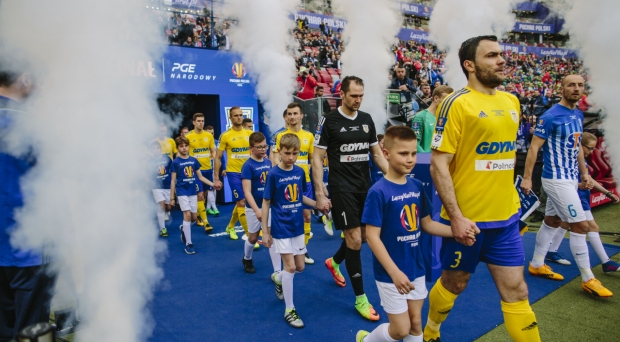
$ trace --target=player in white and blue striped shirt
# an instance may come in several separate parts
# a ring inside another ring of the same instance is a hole
[[[530,192],[532,171],[539,148],[543,148],[543,167],[542,184],[548,196],[544,222],[537,234],[536,245],[532,261],[528,269],[530,274],[563,281],[563,276],[552,271],[550,267],[544,264],[544,260],[554,236],[559,228],[562,221],[569,223],[571,229],[570,238],[570,248],[582,277],[582,290],[599,297],[612,297],[612,292],[605,288],[594,276],[591,270],[588,250],[586,242],[586,235],[590,229],[577,189],[578,183],[584,180],[590,189],[593,184],[584,161],[584,154],[581,148],[581,140],[583,132],[583,114],[575,107],[584,90],[585,80],[579,75],[567,75],[562,80],[562,100],[539,118],[527,157],[524,178],[521,186],[526,193]]]

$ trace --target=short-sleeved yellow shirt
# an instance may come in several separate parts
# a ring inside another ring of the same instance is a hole
[[[211,160],[213,156],[211,156],[211,149],[215,150],[215,145],[214,138],[212,134],[204,130],[199,134],[193,130],[188,133],[184,136],[189,140],[189,155],[197,159],[201,165],[200,170],[212,170],[212,165]]]
[[[438,151],[453,154],[454,156],[449,167],[458,204],[464,216],[473,221],[481,228],[502,228],[518,220],[518,211],[520,207],[520,200],[514,185],[514,170],[516,151],[516,138],[520,117],[520,105],[518,99],[510,93],[498,91],[493,95],[484,94],[466,86],[446,97],[437,108],[437,120],[431,148]],[[447,211],[442,207],[441,218],[448,221]]]
[[[244,129],[237,131],[231,128],[220,135],[218,150],[227,152],[227,162],[226,171],[229,172],[240,173],[243,165],[250,156],[249,136],[254,132]]]
[[[177,153],[177,147],[175,141],[171,138],[165,138],[161,141],[158,137],[157,140],[159,143],[162,149],[162,154],[167,154],[173,161]]]
[[[309,170],[311,161],[309,157],[314,151],[314,135],[307,131],[302,129],[297,132],[295,132],[289,129],[285,129],[285,130],[278,133],[276,137],[276,143],[275,147],[276,151],[280,152],[280,140],[283,135],[290,133],[296,135],[300,139],[301,145],[300,151],[299,155],[295,164],[301,167],[304,171],[306,175],[306,182],[310,182],[311,178]]]

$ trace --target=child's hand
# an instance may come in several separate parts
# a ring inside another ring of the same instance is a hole
[[[480,229],[476,226],[472,227],[474,228],[468,228],[466,232],[467,233],[467,237],[472,243],[476,241],[475,236],[479,234],[480,233]]]
[[[257,219],[260,223],[262,220],[262,210],[256,210],[258,211],[254,211]]]
[[[398,270],[395,274],[391,276],[393,282],[397,289],[400,294],[406,294],[415,289],[414,285],[411,283],[409,279],[402,271]]]
[[[174,207],[175,203],[175,199],[171,198],[169,202],[169,205],[172,207]]]
[[[267,248],[271,248],[273,243],[271,235],[263,231],[263,235],[262,239],[263,245]]]

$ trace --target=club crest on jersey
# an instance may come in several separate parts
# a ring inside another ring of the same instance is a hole
[[[400,213],[400,219],[402,227],[408,232],[415,232],[418,228],[418,223],[417,219],[419,214],[416,204],[411,204],[411,206],[405,205]]]
[[[364,124],[362,126],[364,132],[367,133],[369,132],[369,126]]]
[[[262,172],[259,178],[260,183],[263,185],[265,185],[267,176],[268,175],[268,171],[264,171],[266,172]]]
[[[515,123],[518,123],[519,119],[519,117],[517,111],[512,110],[508,111],[510,112],[512,118]]]
[[[285,199],[290,202],[297,202],[298,200],[298,193],[299,193],[297,184],[288,184],[286,188],[284,194]]]
[[[194,173],[193,168],[192,166],[186,166],[184,169],[184,175],[189,178],[193,177]]]
[[[158,169],[158,174],[160,175],[164,175],[166,173],[166,169],[165,166],[161,165],[163,166],[159,166]]]

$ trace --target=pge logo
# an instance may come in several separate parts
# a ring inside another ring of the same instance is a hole
[[[242,64],[244,63],[234,63],[232,67],[232,74],[237,78],[244,78],[247,72],[245,66]]]
[[[417,230],[418,220],[417,222],[418,214],[418,209],[416,204],[411,204],[411,208],[406,204],[401,211],[400,216],[401,225],[405,230],[409,232],[413,232]]]
[[[285,190],[284,196],[287,201],[292,202],[297,202],[298,200],[298,193],[299,193],[297,184],[288,184]]]
[[[186,166],[184,169],[184,175],[189,178],[193,177],[194,173],[193,168],[192,166]]]
[[[268,171],[264,171],[266,172],[262,172],[259,178],[260,183],[263,185],[267,184],[266,183],[266,179],[268,174]]]
[[[577,133],[572,133],[572,134],[568,136],[566,145],[567,145],[568,148],[577,149],[580,147],[581,135],[581,133],[579,132]]]
[[[194,73],[195,71],[196,64],[186,64],[174,63],[173,65],[172,72],[177,71],[177,70],[184,73]]]

